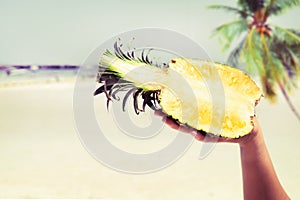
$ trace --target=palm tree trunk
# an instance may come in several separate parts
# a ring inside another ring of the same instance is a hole
[[[279,81],[278,84],[283,95],[284,95],[285,99],[287,102],[290,108],[300,122],[300,115],[291,101],[289,96],[283,86]]]

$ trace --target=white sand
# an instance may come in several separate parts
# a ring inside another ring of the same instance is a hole
[[[92,158],[81,144],[74,127],[72,105],[73,85],[69,83],[60,85],[48,85],[36,87],[10,88],[0,90],[0,112],[0,198],[87,198],[110,199],[200,199],[214,200],[225,199],[231,200],[236,199],[242,199],[242,180],[238,146],[234,144],[218,144],[212,153],[205,160],[197,160],[202,144],[196,141],[183,157],[172,165],[156,173],[141,175],[134,175],[117,172],[104,166]],[[277,172],[280,179],[292,199],[300,199],[300,186],[300,124],[289,109],[285,102],[281,99],[279,104],[271,105],[265,100],[261,102],[257,110],[260,122],[263,128],[267,144]],[[300,111],[300,92],[294,95],[293,100]]]

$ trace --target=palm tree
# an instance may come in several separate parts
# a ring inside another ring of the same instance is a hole
[[[221,5],[213,5],[208,8],[221,10],[237,14],[238,18],[237,20],[224,24],[216,28],[213,35],[218,35],[224,50],[231,50],[227,61],[231,66],[243,69],[250,73],[258,74],[260,79],[265,96],[270,100],[274,102],[277,96],[277,90],[281,91],[287,102],[300,122],[300,115],[290,100],[289,93],[293,90],[297,88],[297,80],[300,75],[300,68],[299,64],[300,58],[300,29],[293,29],[283,28],[274,24],[268,23],[268,19],[273,16],[281,14],[292,8],[300,5],[300,0],[238,0],[236,7]],[[234,42],[238,42],[236,46],[232,48],[231,47]]]

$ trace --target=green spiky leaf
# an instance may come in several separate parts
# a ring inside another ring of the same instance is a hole
[[[245,36],[235,48],[230,52],[227,62],[228,64],[236,68],[238,68],[244,71],[246,70],[243,67],[241,61],[240,63],[240,58],[243,52],[242,51],[246,42],[247,36]]]
[[[254,13],[258,10],[264,7],[264,5],[265,1],[263,0],[242,0],[244,1],[239,1],[241,5],[242,5],[246,8],[253,13]],[[242,2],[244,3],[241,3]]]
[[[243,50],[243,55],[242,55],[245,60],[246,64],[246,69],[251,73],[255,73],[253,72],[259,73],[260,76],[264,76],[265,74],[265,72],[263,62],[263,55],[259,52],[261,52],[262,46],[259,40],[259,36],[255,31],[255,29],[251,29],[248,34]]]
[[[269,15],[276,15],[281,14],[292,8],[300,6],[300,0],[271,0],[269,3],[269,4],[266,9]]]
[[[273,31],[273,38],[275,38],[280,41],[284,42],[288,45],[293,45],[291,44],[300,45],[300,31],[295,29],[289,29],[283,28],[279,26],[273,25],[272,23]]]
[[[223,51],[227,50],[230,46],[233,40],[238,39],[241,33],[247,31],[248,27],[247,22],[244,20],[236,20],[222,25],[218,27],[214,30],[213,36],[217,35],[217,33],[220,37],[219,38],[220,42],[222,45],[222,49]]]
[[[233,66],[241,69],[241,65],[245,65],[248,72],[258,74],[261,81],[262,87],[266,97],[272,101],[276,99],[278,88],[284,96],[290,107],[300,122],[300,114],[296,111],[289,98],[289,92],[298,87],[297,83],[300,77],[300,29],[289,29],[267,23],[268,19],[271,15],[277,15],[283,13],[289,9],[300,6],[300,0],[238,0],[238,6],[236,9],[229,7],[215,6],[216,9],[234,12],[242,11],[247,13],[251,18],[246,18],[240,15],[239,20],[221,25],[213,32],[219,34],[219,39],[222,43],[223,50],[228,50],[231,45],[235,43],[235,39],[239,39],[238,44],[229,54],[228,62]],[[248,30],[246,37],[240,37],[240,33],[245,31],[243,30]]]
[[[209,8],[208,9],[220,10],[223,11],[236,14],[242,18],[246,19],[248,17],[252,15],[244,10],[229,6],[221,5],[211,5],[207,7]]]

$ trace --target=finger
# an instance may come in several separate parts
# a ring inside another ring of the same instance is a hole
[[[165,118],[165,123],[172,128],[176,130],[178,130],[180,128],[180,124],[179,124],[173,119],[169,117],[165,117],[164,120]]]
[[[170,117],[165,117],[164,119],[166,124],[173,129],[178,130],[181,132],[190,134],[190,136],[191,134],[194,138],[196,134],[197,135],[196,131],[193,129],[185,125],[183,125],[177,122],[177,121]]]
[[[204,141],[205,136],[202,134],[198,132],[193,133],[195,134],[194,137],[196,140],[200,141]]]
[[[200,141],[207,142],[214,142],[212,143],[219,142],[230,142],[232,140],[236,140],[234,139],[226,138],[211,134],[207,133],[203,131],[197,131],[197,135],[195,135],[195,139]]]
[[[218,141],[227,141],[227,139],[226,138],[214,137],[210,135],[203,134],[200,132],[186,125],[182,124],[180,124],[175,120],[171,117],[168,116],[160,110],[157,110],[153,113],[157,116],[158,116],[162,117],[162,121],[167,124],[170,128],[177,130],[181,131],[180,132],[189,134],[193,136],[196,140],[201,141],[211,142]]]
[[[164,113],[160,110],[155,110],[154,115],[161,117],[165,117],[167,115]]]

